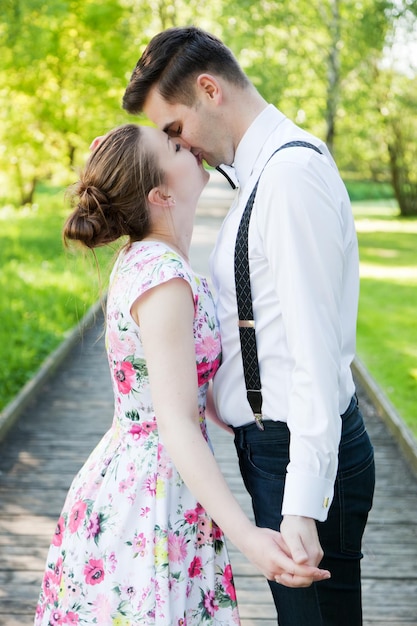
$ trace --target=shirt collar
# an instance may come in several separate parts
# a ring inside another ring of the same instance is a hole
[[[234,164],[236,176],[239,182],[240,187],[243,188],[248,180],[263,149],[269,138],[278,125],[286,119],[286,116],[282,113],[273,105],[269,104],[256,118],[247,130],[238,145],[236,150]]]

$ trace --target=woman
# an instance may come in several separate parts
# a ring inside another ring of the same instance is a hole
[[[164,625],[240,624],[233,579],[222,531],[266,576],[291,586],[303,586],[328,576],[327,572],[294,563],[286,555],[278,532],[256,528],[243,513],[227,486],[210,449],[205,424],[206,395],[209,382],[219,366],[221,350],[213,303],[205,279],[194,274],[187,260],[197,201],[209,177],[199,158],[155,128],[126,125],[109,132],[94,149],[73,192],[73,210],[64,227],[64,240],[76,240],[91,249],[127,237],[111,274],[107,305],[106,344],[115,397],[114,422],[72,483],[49,553],[34,624]]]

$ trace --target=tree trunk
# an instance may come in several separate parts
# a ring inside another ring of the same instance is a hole
[[[390,163],[391,181],[396,199],[398,203],[401,215],[405,217],[417,216],[417,184],[412,182],[408,168],[405,161],[405,153],[404,148],[405,144],[400,126],[400,124],[393,121],[391,127],[393,140],[388,144],[389,161]]]
[[[331,43],[328,58],[328,76],[326,106],[326,143],[330,151],[333,153],[336,133],[336,118],[339,99],[340,77],[340,56],[339,49],[341,36],[340,27],[340,23],[339,0],[331,0],[331,19],[329,24],[329,28],[331,39]]]
[[[17,175],[16,177],[19,191],[19,198],[20,206],[24,206],[28,204],[33,204],[34,196],[35,191],[38,180],[36,176],[29,180],[25,179],[19,166],[20,165],[16,165],[16,169]]]

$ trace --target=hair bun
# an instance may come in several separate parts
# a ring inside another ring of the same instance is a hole
[[[78,207],[85,210],[85,216],[90,216],[97,212],[101,214],[111,206],[111,199],[105,191],[93,185],[87,184],[80,182],[77,194],[79,197]]]
[[[64,238],[69,239],[76,240],[81,242],[88,247],[91,248],[107,243],[101,239],[108,240],[109,218],[111,214],[111,200],[108,194],[104,191],[96,186],[84,182],[80,180],[73,190],[73,196],[75,209],[66,222],[64,229]]]

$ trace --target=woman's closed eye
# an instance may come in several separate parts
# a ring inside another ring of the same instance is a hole
[[[176,143],[175,146],[175,152],[179,152],[181,149],[181,145],[178,143]]]

